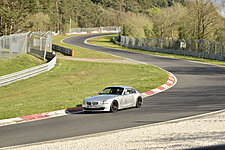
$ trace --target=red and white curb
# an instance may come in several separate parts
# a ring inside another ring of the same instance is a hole
[[[83,32],[78,32],[66,33],[67,36],[71,35],[82,34],[90,34],[103,33],[117,33],[120,31],[116,31],[106,30],[104,31],[97,31]]]
[[[77,113],[83,111],[82,107],[75,107],[77,108],[72,108],[64,110],[60,110],[51,112],[36,114],[20,117],[8,119],[0,120],[0,126],[4,126],[14,124],[23,122],[27,122],[37,120],[50,118],[60,116],[66,115],[74,113]]]
[[[36,114],[20,117],[8,119],[0,120],[0,126],[4,126],[18,123],[27,122],[37,120],[50,118],[60,116],[69,115],[67,114],[77,113],[83,111],[82,107],[77,107],[75,108],[71,108],[64,110],[60,110],[51,112]],[[169,77],[166,83],[162,85],[155,89],[153,89],[147,92],[142,93],[143,98],[154,95],[158,93],[162,92],[170,88],[176,84],[177,80],[175,76],[171,73],[168,72]]]
[[[167,72],[169,76],[169,77],[166,83],[158,87],[147,92],[142,93],[143,98],[150,96],[152,96],[156,94],[164,91],[172,87],[177,83],[177,79],[176,78],[172,73],[168,72]]]

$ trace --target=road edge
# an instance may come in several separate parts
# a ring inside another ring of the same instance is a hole
[[[83,111],[82,107],[78,107],[74,108],[71,108],[63,110],[59,110],[50,112],[35,114],[30,115],[26,116],[19,117],[7,119],[0,120],[0,127],[14,124],[27,122],[34,121],[51,118],[55,117],[64,116],[69,114],[78,113]],[[175,75],[168,71],[156,66],[153,66],[167,72],[168,76],[168,79],[166,83],[161,85],[158,87],[149,91],[142,93],[141,93],[143,98],[149,97],[162,92],[171,88],[176,85],[177,81],[177,79],[175,76]],[[122,58],[133,61],[138,62],[138,63],[148,65],[148,64],[134,60],[122,57],[120,58]],[[89,44],[86,42],[88,39],[84,41],[85,44]],[[115,57],[119,57],[121,56],[117,56]],[[67,37],[70,38],[72,37]],[[63,44],[62,40],[61,41]],[[90,43],[89,45],[91,45]]]
[[[62,110],[55,111],[43,113],[29,115],[27,116],[18,117],[14,118],[0,120],[0,127],[14,124],[27,122],[39,120],[45,119],[62,116],[72,114],[74,113],[78,113],[83,111],[82,107],[76,107],[74,108],[70,108]],[[156,88],[146,92],[142,93],[141,93],[143,98],[150,96],[152,96],[159,93],[164,91],[172,87],[176,84],[177,80],[175,76],[171,73],[168,72],[168,79],[166,83]]]

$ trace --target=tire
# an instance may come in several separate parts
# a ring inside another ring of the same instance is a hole
[[[142,104],[143,101],[141,97],[138,97],[136,103],[136,108],[140,108]]]
[[[111,105],[110,107],[110,111],[113,113],[117,112],[118,108],[118,102],[115,100],[114,100]]]

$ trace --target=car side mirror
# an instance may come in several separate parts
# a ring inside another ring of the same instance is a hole
[[[102,92],[99,92],[99,95],[102,95]]]

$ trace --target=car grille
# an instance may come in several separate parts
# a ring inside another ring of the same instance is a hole
[[[87,102],[87,105],[98,105],[98,102]]]
[[[98,102],[92,102],[92,105],[98,105]]]
[[[106,107],[103,107],[99,108],[82,108],[85,110],[104,110],[105,108]]]

